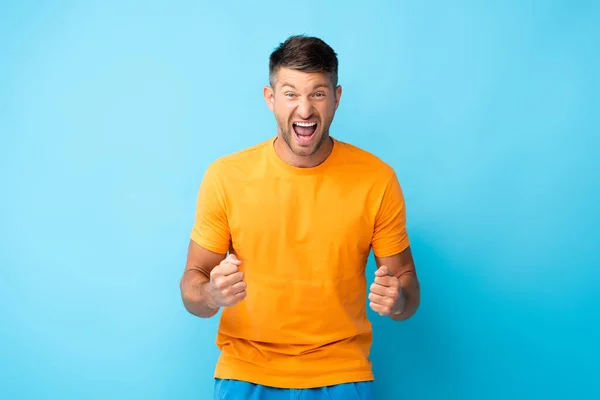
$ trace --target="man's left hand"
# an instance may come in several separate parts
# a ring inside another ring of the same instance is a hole
[[[368,297],[370,301],[370,307],[376,312],[383,316],[388,316],[401,314],[404,309],[404,298],[400,280],[393,275],[386,266],[382,266],[376,270],[374,282],[370,288],[370,292]]]

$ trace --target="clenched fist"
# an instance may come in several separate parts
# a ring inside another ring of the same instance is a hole
[[[370,301],[370,307],[380,315],[399,315],[404,309],[404,298],[400,282],[400,280],[393,275],[386,266],[381,266],[375,273],[376,277],[370,288],[370,292],[368,297]]]
[[[211,270],[210,277],[210,281],[208,287],[208,291],[214,303],[215,308],[234,305],[238,303],[246,297],[246,282],[243,281],[244,276],[243,272],[239,271],[239,266],[242,262],[234,255],[230,254],[218,265]]]

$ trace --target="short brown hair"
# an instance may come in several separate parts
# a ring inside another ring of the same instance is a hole
[[[337,55],[332,48],[321,39],[314,37],[309,37],[302,35],[295,35],[290,37],[276,48],[270,56],[269,69],[269,81],[272,87],[274,85],[275,77],[280,68],[283,67],[305,72],[309,73],[316,72],[329,73],[335,88],[337,86],[338,76],[338,62]]]

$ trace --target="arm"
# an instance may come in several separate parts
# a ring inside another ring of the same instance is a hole
[[[388,315],[395,320],[404,320],[410,318],[416,311],[420,302],[420,290],[410,246],[410,242],[406,227],[406,209],[403,193],[395,173],[393,173],[389,179],[382,197],[376,220],[372,244],[377,266],[376,277],[370,291],[369,297],[371,308],[381,315]]]
[[[385,266],[393,277],[392,279],[397,279],[398,283],[397,290],[393,289],[395,285],[392,280],[390,291],[391,298],[396,300],[392,306],[396,305],[400,310],[401,314],[390,314],[390,318],[394,320],[406,320],[415,314],[420,304],[420,287],[410,246],[403,251],[395,255],[387,257],[375,257],[376,263],[378,268]]]
[[[190,240],[187,255],[187,260],[184,272],[180,282],[180,287],[182,299],[185,307],[191,314],[204,318],[209,318],[216,314],[219,308],[209,294],[210,274],[213,268],[218,265],[225,259],[225,255],[217,253],[207,250]]]
[[[207,318],[216,314],[220,306],[229,305],[241,295],[239,285],[234,288],[231,287],[240,281],[240,274],[236,275],[239,261],[230,259],[234,256],[225,258],[231,243],[230,232],[227,217],[225,192],[219,183],[221,174],[218,164],[213,163],[207,169],[199,190],[196,206],[195,221],[190,237],[185,270],[180,281],[181,296],[185,307],[189,312],[197,316]]]

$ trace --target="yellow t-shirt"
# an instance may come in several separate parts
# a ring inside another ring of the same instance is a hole
[[[314,168],[299,168],[291,166],[280,159],[273,147],[274,138],[242,151],[220,158],[208,167],[199,191],[195,223],[190,238],[207,250],[223,254],[229,251],[239,256],[247,285],[247,297],[237,305],[223,308],[216,342],[222,353],[216,366],[215,377],[241,380],[269,386],[288,388],[308,388],[374,379],[369,356],[372,338],[371,325],[366,315],[367,295],[365,268],[371,249],[378,256],[391,256],[409,247],[409,239],[406,231],[404,198],[394,170],[375,156],[352,145],[333,139],[333,151],[324,163]]]

